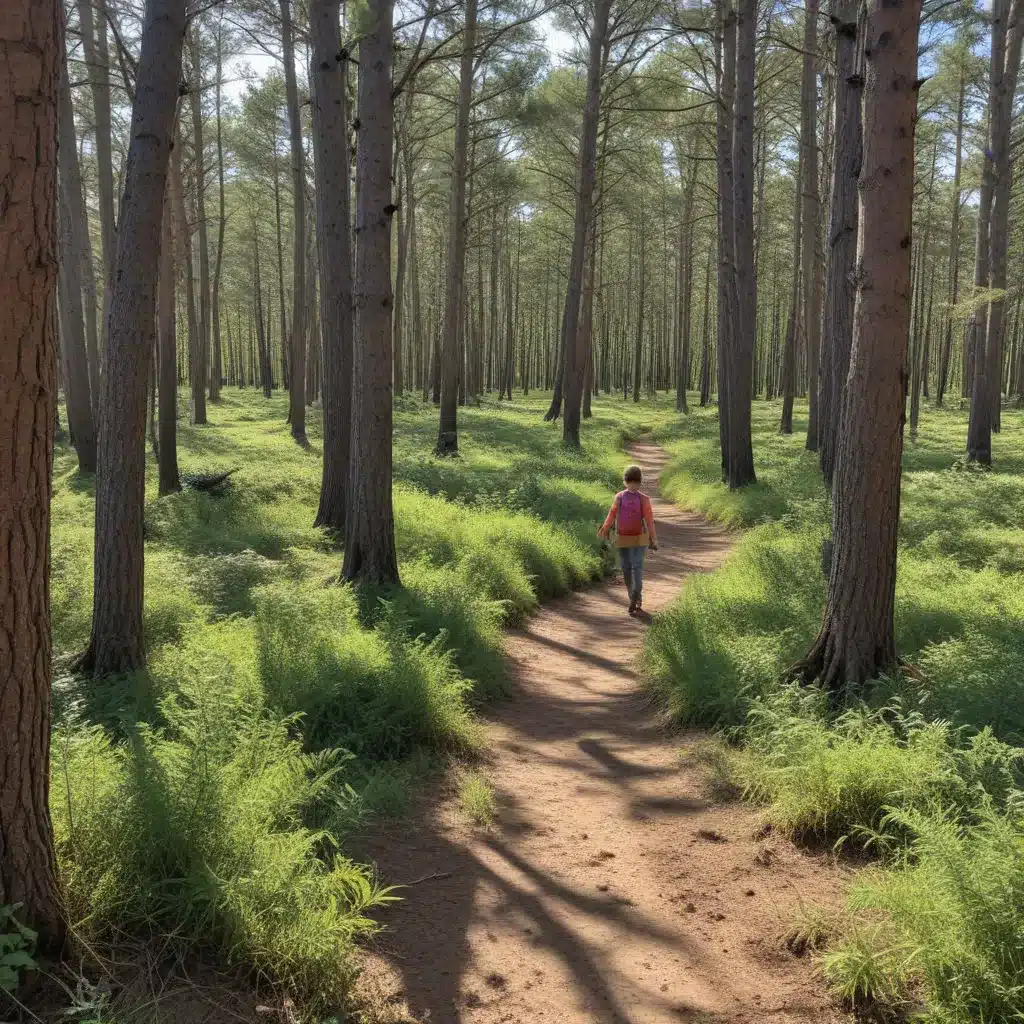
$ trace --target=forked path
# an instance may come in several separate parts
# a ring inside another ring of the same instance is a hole
[[[414,882],[384,916],[385,932],[369,956],[363,984],[383,1019],[428,1021],[432,1024],[591,1024],[653,1024],[657,1022],[832,1021],[840,1017],[823,995],[808,963],[786,951],[780,939],[802,902],[834,901],[842,879],[827,862],[759,832],[757,814],[744,804],[715,802],[682,756],[688,741],[669,738],[640,689],[634,667],[647,624],[627,616],[624,590],[619,579],[551,603],[508,641],[512,696],[488,707],[489,761],[484,769],[496,792],[499,813],[488,832],[468,827],[450,790],[423,802],[412,819],[373,835],[363,853],[376,860],[387,882]],[[726,531],[657,498],[656,476],[666,457],[654,444],[636,444],[631,455],[645,469],[645,489],[652,494],[661,548],[649,557],[644,606],[653,613],[671,603],[690,574],[717,568],[729,551],[731,539]]]

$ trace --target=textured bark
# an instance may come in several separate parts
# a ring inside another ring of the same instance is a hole
[[[3,196],[0,208],[0,335],[0,530],[0,724],[0,904],[22,903],[18,918],[39,932],[39,952],[57,958],[64,944],[65,928],[57,879],[48,804],[51,667],[49,570],[51,475],[57,400],[57,351],[55,313],[57,257],[57,137],[59,70],[64,48],[62,7],[54,0],[5,0],[0,17],[0,174]]]
[[[148,0],[143,25],[141,54],[131,126],[113,294],[106,338],[99,438],[99,469],[96,501],[93,621],[91,643],[81,663],[98,675],[135,670],[145,664],[143,637],[143,516],[144,511],[146,396],[151,361],[163,207],[179,82],[185,22],[185,0]]]
[[[565,304],[562,323],[564,362],[562,371],[563,387],[563,443],[578,448],[583,393],[588,355],[590,348],[590,330],[581,331],[581,308],[583,301],[585,266],[588,241],[595,231],[594,212],[594,195],[597,182],[598,132],[600,114],[602,65],[608,29],[611,0],[595,0],[593,21],[589,29],[589,46],[585,100],[582,118],[574,226]],[[592,265],[590,278],[591,290],[594,269]]]
[[[310,7],[310,28],[312,45],[313,121],[314,164],[316,180],[317,239],[321,272],[320,311],[323,335],[323,462],[320,502],[315,525],[340,531],[345,528],[347,483],[349,470],[352,399],[352,278],[349,205],[350,177],[346,103],[346,77],[347,57],[340,47],[340,0],[312,0]]]
[[[465,7],[450,198],[448,254],[446,273],[444,320],[441,344],[441,379],[439,428],[436,451],[439,456],[458,455],[458,434],[457,415],[459,384],[461,379],[458,341],[465,271],[466,224],[466,179],[475,49],[477,10],[476,0],[465,0]]]
[[[935,175],[937,163],[937,145],[933,145],[932,161],[926,192],[928,199],[925,213],[923,234],[918,269],[918,284],[916,306],[914,312],[914,328],[912,338],[910,382],[910,434],[912,441],[917,439],[920,408],[920,399],[922,376],[924,369],[924,338],[929,326],[925,316],[925,294],[926,266],[931,263],[931,278],[934,283],[934,262],[929,260],[928,252],[931,234]]]
[[[801,221],[803,271],[803,337],[806,345],[808,382],[808,427],[806,444],[807,450],[816,451],[818,447],[818,384],[821,335],[821,294],[817,272],[820,238],[820,203],[818,185],[817,105],[816,68],[818,0],[807,0],[805,10],[801,96],[801,133],[800,137],[803,199]]]
[[[854,3],[838,7],[834,18],[836,37],[835,148],[833,161],[821,363],[819,369],[818,418],[819,460],[826,486],[831,488],[835,469],[835,457],[841,431],[840,414],[852,343],[855,296],[855,273],[858,215],[857,180],[860,169],[862,144],[861,97],[863,82],[859,41],[863,33],[863,5]]]
[[[62,348],[65,366],[66,400],[69,425],[81,472],[94,473],[96,469],[96,445],[85,322],[86,314],[83,304],[83,274],[92,274],[92,268],[82,263],[83,248],[88,243],[79,236],[85,213],[66,63],[62,62],[60,79],[58,125],[59,202],[58,211],[60,265],[59,270],[59,298]]]
[[[738,0],[736,27],[736,80],[733,127],[734,245],[736,299],[729,365],[730,379],[727,392],[729,434],[724,459],[725,478],[730,490],[756,482],[752,446],[751,406],[752,399],[757,308],[756,267],[754,259],[754,176],[753,155],[757,0]]]
[[[690,164],[681,213],[680,236],[678,266],[678,318],[676,328],[678,347],[676,394],[676,410],[688,414],[687,395],[691,342],[694,244],[693,207],[697,173],[699,166],[695,150],[697,135],[693,143],[694,150],[690,154]]]
[[[360,42],[359,54],[355,232],[358,239],[355,259],[353,377],[352,441],[346,540],[342,579],[378,585],[399,583],[392,498],[392,340],[391,221],[394,210],[390,177],[393,144],[392,77],[392,0],[370,0],[367,11],[367,32]]]
[[[173,218],[168,190],[163,209],[159,277],[157,302],[158,318],[157,342],[158,346],[158,471],[160,496],[179,491],[181,487],[177,455],[176,433],[177,417],[177,352]]]
[[[301,119],[295,68],[294,35],[291,12],[292,0],[280,0],[285,87],[289,126],[290,154],[293,194],[293,274],[291,335],[289,349],[289,420],[293,438],[302,445],[307,444],[305,425],[305,371],[306,367],[305,278],[306,223],[305,206],[305,174]]]
[[[819,679],[834,693],[892,670],[896,662],[893,621],[910,307],[910,245],[914,175],[914,135],[917,101],[916,77],[920,0],[868,0],[866,30],[866,78],[863,108],[864,151],[859,185],[860,203],[856,308],[849,377],[843,401],[842,429],[833,489],[833,553],[826,606],[820,633],[798,675]]]

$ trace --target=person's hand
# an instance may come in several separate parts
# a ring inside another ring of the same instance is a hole
[[[598,528],[597,535],[602,539],[607,539],[609,531],[606,527],[602,526]]]
[[[656,542],[652,542],[650,545],[650,549],[655,552],[659,550],[659,546]]]

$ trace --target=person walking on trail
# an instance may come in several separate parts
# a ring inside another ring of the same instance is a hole
[[[628,614],[633,615],[642,610],[643,579],[645,555],[648,548],[655,552],[658,547],[652,507],[649,496],[641,491],[642,471],[638,465],[630,465],[624,472],[625,489],[617,494],[606,518],[598,533],[602,539],[607,539],[613,526],[616,530],[616,545],[619,550],[620,562],[630,601]]]

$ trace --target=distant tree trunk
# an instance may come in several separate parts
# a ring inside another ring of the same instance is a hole
[[[84,203],[66,63],[62,61],[59,94],[58,133],[59,192],[58,213],[60,266],[58,272],[62,343],[66,366],[66,400],[69,425],[81,472],[96,472],[96,441],[85,325],[86,313],[83,307],[83,275],[92,275],[92,266],[83,263],[83,251],[88,246]],[[86,233],[85,240],[80,235],[84,224]]]
[[[0,296],[4,342],[0,347],[0,539],[4,553],[0,597],[0,794],[0,905],[21,904],[16,916],[38,932],[38,952],[57,961],[64,945],[66,929],[57,877],[49,809],[49,770],[51,670],[50,601],[50,518],[52,455],[57,413],[57,354],[55,300],[57,260],[56,212],[59,69],[64,52],[62,7],[54,0],[5,0],[0,23],[0,170],[4,198],[0,205]]]
[[[206,423],[205,391],[210,374],[211,332],[210,322],[211,290],[208,226],[206,214],[206,183],[205,154],[202,95],[201,54],[198,20],[194,19],[191,26],[190,55],[191,73],[189,87],[189,95],[193,134],[195,186],[196,194],[196,230],[199,256],[198,347],[195,363],[197,378],[196,386],[204,393],[200,419],[197,414],[196,423]]]
[[[811,451],[818,450],[818,413],[819,361],[821,338],[821,297],[818,285],[819,277],[816,273],[820,240],[820,202],[818,188],[817,95],[817,22],[819,10],[819,0],[808,0],[805,4],[801,101],[801,164],[803,172],[802,248],[803,268],[803,336],[806,344],[808,381],[808,425],[806,448]]]
[[[263,309],[261,270],[259,255],[258,229],[255,219],[253,225],[254,251],[254,293],[260,381],[266,400],[271,397],[273,384],[272,365],[269,342],[267,337]]]
[[[460,376],[458,343],[465,269],[466,225],[466,176],[475,51],[477,0],[465,0],[465,6],[452,177],[444,319],[441,346],[441,383],[439,429],[436,452],[439,456],[458,455],[457,411]]]
[[[704,303],[702,325],[702,348],[700,382],[700,399],[699,404],[702,409],[709,404],[711,392],[710,313],[712,250],[709,245],[705,270]]]
[[[945,316],[943,338],[941,343],[936,386],[936,406],[941,407],[947,389],[952,348],[952,334],[954,319],[953,311],[959,299],[959,270],[960,220],[962,207],[961,182],[965,102],[967,81],[962,69],[959,82],[954,149],[954,168],[951,205],[951,223],[949,243],[948,300],[948,310]]]
[[[203,361],[201,331],[196,300],[192,242],[185,202],[183,178],[181,166],[181,144],[174,146],[170,158],[170,194],[175,223],[175,232],[181,251],[185,282],[185,300],[188,335],[188,356],[190,395],[190,420],[193,425],[207,423],[205,386],[202,368]]]
[[[857,45],[863,31],[862,3],[855,3],[837,7],[835,18],[836,41],[835,152],[833,161],[825,297],[824,328],[819,383],[818,435],[820,464],[826,486],[831,489],[840,434],[840,411],[849,364],[856,290],[854,281],[858,220],[857,180],[860,168],[862,143],[861,100],[863,69],[859,67],[859,55],[863,48]]]
[[[306,222],[305,209],[305,176],[301,118],[295,68],[294,37],[291,9],[292,0],[280,0],[280,8],[286,101],[290,133],[290,153],[293,193],[293,264],[292,317],[290,345],[282,335],[282,345],[287,347],[289,368],[289,420],[292,436],[300,445],[306,446],[305,412],[306,338],[305,309],[306,294],[305,281]]]
[[[211,401],[219,402],[223,373],[223,364],[221,346],[221,321],[220,296],[226,224],[225,170],[222,122],[222,84],[223,70],[222,47],[223,21],[218,25],[216,59],[216,131],[218,182],[218,232],[216,257],[213,275],[211,307],[212,329],[212,346],[209,393]]]
[[[689,154],[690,164],[681,212],[680,241],[678,264],[678,320],[676,330],[679,341],[679,353],[677,369],[676,410],[688,414],[687,395],[691,342],[694,245],[693,206],[699,164],[696,157],[696,133],[693,142],[693,151]]]
[[[733,150],[732,146],[736,63],[736,14],[731,5],[731,0],[716,0],[719,61],[717,65],[716,163],[718,191],[718,316],[716,333],[720,456],[722,481],[726,481],[726,454],[729,449],[729,403],[728,390],[731,380],[730,362],[734,346],[737,295],[736,284],[734,185]]]
[[[590,331],[581,332],[581,307],[583,303],[585,266],[588,240],[594,234],[594,194],[597,182],[598,132],[600,112],[602,66],[612,0],[595,0],[593,21],[589,30],[589,48],[585,99],[582,120],[574,226],[566,298],[562,321],[562,347],[564,351],[562,372],[563,412],[563,443],[577,449],[580,445],[580,423],[588,353],[590,348]],[[592,291],[594,268],[592,264],[589,278]]]
[[[1002,65],[990,101],[989,139],[985,161],[985,178],[991,181],[992,200],[987,267],[988,285],[994,294],[988,304],[987,321],[983,310],[979,315],[985,330],[979,328],[975,377],[969,426],[968,458],[983,464],[991,464],[991,433],[999,430],[1002,383],[1002,345],[1007,275],[1006,269],[1013,170],[1011,135],[1013,105],[1020,66],[1024,31],[1024,0],[1013,0],[1007,16],[1004,9],[1000,12],[1006,20],[1003,43],[1000,47]],[[1005,7],[1005,0],[996,0],[993,10],[993,35],[1000,25],[995,11]],[[996,41],[993,37],[992,59],[997,61]]]
[[[403,194],[405,190],[404,175],[404,166],[401,162],[401,142],[396,145],[395,159],[396,169],[395,177],[399,199],[396,215],[397,255],[396,260],[394,318],[393,332],[394,388],[395,394],[400,396],[404,393],[406,372],[404,355],[405,341],[405,304],[408,246],[408,223],[405,211],[411,205]]]
[[[731,376],[727,394],[729,431],[727,451],[723,453],[726,482],[731,490],[756,482],[753,458],[751,414],[757,310],[756,268],[754,260],[754,175],[753,154],[757,0],[738,0],[736,27],[736,86],[734,100],[733,145],[735,298],[735,318],[731,341],[733,349],[729,363]]]
[[[863,159],[859,187],[860,195],[857,294],[851,362],[841,421],[843,425],[834,477],[832,526],[834,543],[826,606],[820,633],[797,674],[819,680],[835,694],[848,685],[856,687],[895,666],[894,603],[910,303],[910,246],[914,176],[914,132],[917,104],[917,52],[921,0],[868,0],[866,35],[867,72],[863,108]]]
[[[928,196],[925,217],[918,274],[920,278],[911,353],[910,384],[910,435],[912,440],[916,440],[918,432],[921,387],[924,364],[923,339],[928,327],[925,318],[925,267],[929,261],[928,252],[930,239],[935,176],[937,164],[937,143],[933,148],[931,167],[926,192]],[[934,263],[931,272],[932,281],[934,281]]]
[[[391,221],[393,210],[390,176],[393,144],[392,78],[392,0],[368,0],[367,30],[359,46],[356,212],[355,232],[359,240],[356,252],[354,298],[356,320],[352,378],[360,384],[353,388],[351,459],[346,540],[342,579],[380,585],[399,583],[392,499],[392,342]]]
[[[136,670],[146,664],[143,637],[143,535],[146,397],[151,357],[163,207],[179,83],[185,26],[185,0],[147,0],[128,154],[114,288],[106,338],[99,438],[95,530],[93,633],[81,665],[99,675]]]
[[[100,231],[104,270],[104,283],[103,330],[105,335],[113,285],[117,245],[116,222],[116,199],[113,174],[110,66],[106,32],[106,0],[77,0],[77,4],[87,72],[93,104]]]
[[[321,273],[320,311],[323,333],[323,463],[320,502],[315,525],[341,532],[346,526],[346,496],[350,459],[352,400],[352,276],[349,209],[350,179],[346,89],[347,56],[340,49],[340,0],[310,0],[310,29],[312,44],[313,91],[312,102],[317,235]]]
[[[159,390],[158,409],[158,470],[160,495],[181,491],[181,487],[177,457],[176,427],[177,423],[177,357],[174,244],[171,203],[168,189],[163,212],[157,308],[158,320],[158,386]]]
[[[633,367],[632,395],[634,403],[639,403],[642,374],[643,338],[646,307],[646,274],[647,254],[643,194],[640,195],[640,219],[639,238],[640,248],[638,260],[638,285],[637,318],[632,369]]]
[[[791,435],[793,431],[792,419],[796,385],[796,359],[797,337],[800,308],[801,249],[802,235],[801,227],[802,197],[802,162],[803,154],[801,149],[795,180],[793,224],[793,248],[792,283],[789,314],[783,348],[780,388],[783,399],[783,405],[780,426],[780,434]]]

